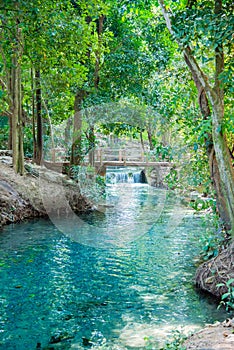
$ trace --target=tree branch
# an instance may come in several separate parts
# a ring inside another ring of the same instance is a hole
[[[12,118],[13,114],[12,112],[6,111],[2,111],[1,114],[1,116],[5,116],[4,115],[8,117],[8,118]]]
[[[5,82],[0,78],[0,86],[1,86],[3,90],[7,90],[7,86]]]
[[[184,46],[177,37],[176,41],[179,46],[182,50],[186,58],[186,62],[189,68],[192,72],[196,74],[196,76],[199,81],[200,85],[202,85],[202,87],[206,89],[208,95],[210,95],[211,100],[217,99],[216,98],[215,93],[210,85],[208,81],[208,78],[201,69],[198,64],[194,56],[193,56],[191,48],[188,46],[184,47]],[[159,3],[168,29],[170,33],[173,37],[175,37],[171,22],[170,14],[167,10],[165,4],[163,0],[159,0]]]
[[[223,98],[223,92],[220,86],[220,74],[223,72],[224,68],[224,56],[223,47],[222,43],[219,43],[217,47],[215,49],[215,64],[216,68],[215,73],[215,85],[214,87],[217,92],[218,96],[220,94]],[[222,12],[222,1],[220,0],[216,0],[215,3],[215,7],[214,12],[217,16],[221,14]]]

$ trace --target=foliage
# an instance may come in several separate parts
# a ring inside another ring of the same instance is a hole
[[[8,149],[8,139],[9,127],[7,125],[3,125],[5,126],[0,127],[0,149]]]
[[[199,197],[195,199],[196,200],[190,202],[190,206],[195,210],[198,212],[204,210],[212,210],[214,213],[216,210],[216,201],[214,198],[200,197]]]
[[[232,278],[227,281],[228,282],[217,284],[217,287],[226,287],[228,291],[222,295],[220,304],[219,304],[218,308],[222,307],[220,306],[225,306],[227,312],[229,310],[234,310],[234,278]]]
[[[173,150],[171,145],[164,145],[161,143],[157,145],[156,145],[153,151],[151,151],[151,154],[153,154],[156,160],[171,161],[173,160]]]
[[[204,222],[204,226],[207,229],[203,230],[203,231],[201,236],[199,240],[201,244],[202,248],[200,252],[200,254],[202,261],[206,261],[212,258],[217,256],[222,248],[223,247],[227,244],[227,241],[228,237],[218,216],[212,212],[208,214],[203,218]]]
[[[31,125],[27,125],[24,129],[24,153],[26,157],[32,158],[33,154],[33,140],[32,127]]]
[[[178,173],[176,168],[174,167],[173,166],[170,170],[169,174],[167,176],[166,174],[165,180],[169,189],[175,189],[177,185],[178,181]]]
[[[119,122],[114,123],[102,124],[101,124],[97,130],[105,135],[110,135],[111,133],[119,137],[124,136],[133,136],[131,137],[136,138],[138,137],[141,130],[139,127],[135,126],[125,123]]]
[[[83,161],[85,157],[89,152],[91,150],[95,147],[96,141],[95,135],[89,135],[88,132],[82,132],[81,137],[82,138],[77,137],[74,143],[74,156],[79,158],[81,163]]]
[[[146,347],[144,347],[148,350],[171,350],[186,350],[186,349],[183,345],[183,344],[187,338],[187,337],[177,330],[176,329],[173,333],[173,339],[166,342],[166,344],[162,347],[159,348],[159,346],[154,344],[154,341],[150,338],[145,338],[146,343]]]
[[[85,197],[89,199],[95,204],[99,204],[101,199],[105,198],[105,185],[106,187],[105,181],[103,177],[95,174],[95,168],[94,168],[90,166],[86,167],[87,166],[73,165],[70,169],[70,175],[74,180],[78,182],[81,192]]]
[[[173,340],[166,343],[166,345],[161,349],[159,350],[186,350],[186,349],[183,345],[186,339],[186,337],[178,331],[175,331],[174,334]]]

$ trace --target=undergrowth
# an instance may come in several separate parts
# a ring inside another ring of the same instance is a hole
[[[84,166],[75,166],[73,165],[70,169],[70,175],[73,180],[78,182],[81,192],[85,197],[91,200],[94,204],[99,202],[101,199],[105,198],[105,186],[106,188],[105,180],[102,176],[98,175],[96,175],[95,170],[93,167],[89,166],[88,167]]]
[[[206,261],[212,258],[217,256],[223,248],[224,249],[228,244],[230,239],[229,235],[226,231],[220,219],[217,214],[211,212],[206,214],[203,219],[203,225],[204,229],[199,240],[201,244],[200,258],[202,262]]]
[[[230,279],[224,283],[221,283],[217,284],[217,287],[225,287],[227,288],[227,292],[222,295],[220,303],[218,307],[219,308],[222,306],[224,306],[226,310],[227,311],[234,310],[234,278],[232,278]]]
[[[178,330],[174,330],[176,331],[173,331],[173,337],[171,340],[167,341],[163,347],[159,347],[153,343],[155,342],[149,338],[145,338],[146,344],[146,345],[145,349],[150,350],[186,350],[186,349],[183,345],[187,337],[179,331]]]

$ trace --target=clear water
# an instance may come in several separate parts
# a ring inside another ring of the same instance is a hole
[[[145,336],[154,342],[154,348],[159,349],[158,342],[164,341],[172,330],[181,327],[186,330],[191,330],[217,320],[223,320],[226,316],[223,310],[217,311],[217,304],[194,291],[192,280],[195,270],[193,259],[200,250],[198,239],[204,227],[202,219],[180,205],[176,198],[168,197],[167,193],[142,184],[116,184],[108,187],[107,203],[100,212],[85,215],[79,219],[86,224],[81,228],[73,225],[70,218],[65,218],[60,221],[69,230],[61,232],[48,220],[42,219],[5,227],[0,234],[0,349],[32,350],[37,348],[72,349],[98,348],[113,349],[146,349]],[[89,228],[88,235],[83,234],[85,227]],[[73,235],[68,225],[72,227]]]

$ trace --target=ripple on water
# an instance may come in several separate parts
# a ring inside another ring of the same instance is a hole
[[[96,234],[96,247],[73,239],[70,235],[60,231],[48,220],[36,220],[26,223],[5,227],[0,236],[0,347],[4,349],[31,350],[36,348],[37,343],[46,348],[50,342],[59,341],[63,349],[83,349],[89,345],[97,349],[141,349],[145,347],[147,337],[159,345],[174,328],[181,327],[185,330],[192,330],[209,322],[224,318],[225,314],[216,308],[214,302],[196,293],[191,282],[195,270],[192,261],[200,249],[197,241],[202,225],[201,218],[193,217],[190,211],[180,209],[180,219],[173,221],[178,203],[174,198],[165,198],[165,193],[143,186],[132,186],[129,193],[126,186],[120,190],[117,184],[108,188],[115,204],[100,215],[93,213],[81,218],[92,228],[87,235]],[[98,244],[109,236],[111,231],[112,245]],[[72,227],[76,231],[74,237],[80,237],[79,228]],[[163,206],[159,203],[163,199]]]

